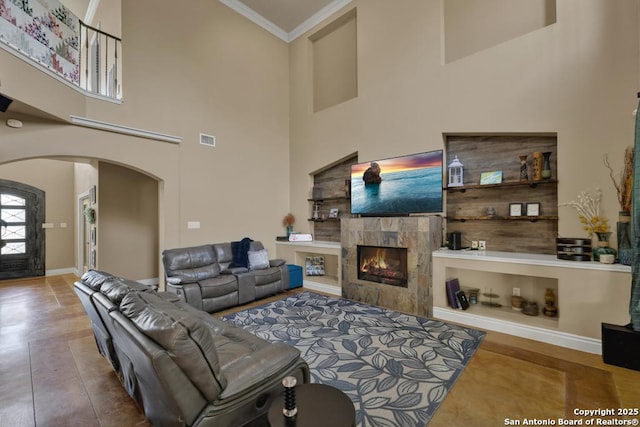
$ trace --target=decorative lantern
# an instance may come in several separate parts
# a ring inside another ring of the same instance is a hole
[[[464,186],[463,179],[463,164],[461,163],[456,155],[453,161],[449,164],[448,169],[448,186],[451,187]]]

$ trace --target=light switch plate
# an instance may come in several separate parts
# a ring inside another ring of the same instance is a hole
[[[200,229],[200,222],[198,221],[188,221],[187,224],[187,228],[190,229]]]

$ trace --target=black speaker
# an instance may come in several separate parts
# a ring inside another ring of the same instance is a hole
[[[13,101],[12,99],[6,97],[1,94],[0,95],[0,112],[6,112],[9,106]]]
[[[640,333],[631,329],[630,325],[624,326],[602,323],[602,354],[604,363],[618,366],[634,370],[640,371]]]

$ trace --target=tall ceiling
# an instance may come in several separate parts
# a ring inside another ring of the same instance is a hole
[[[219,0],[224,4],[287,42],[291,41],[350,2],[352,0]],[[85,21],[93,16],[101,0],[60,0],[63,4],[79,17]]]

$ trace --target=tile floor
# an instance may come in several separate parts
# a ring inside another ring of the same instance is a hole
[[[122,387],[107,361],[100,356],[95,345],[89,321],[72,287],[75,275],[64,275],[0,282],[0,427],[54,426],[113,427],[150,425]],[[524,419],[554,420],[558,426],[558,419],[583,419],[572,414],[575,409],[640,408],[640,372],[603,364],[600,356],[576,351],[497,333],[489,332],[478,351],[429,423],[429,427],[519,425],[512,422],[524,423]]]

